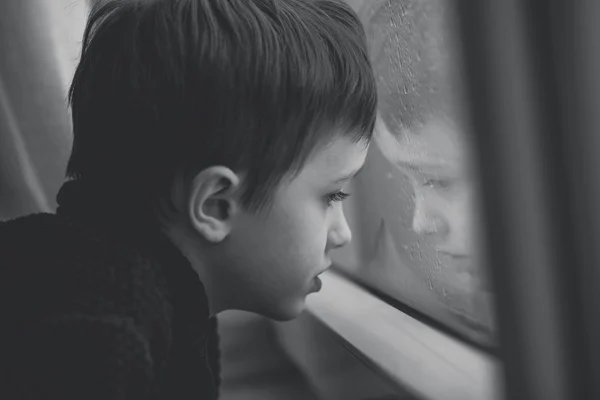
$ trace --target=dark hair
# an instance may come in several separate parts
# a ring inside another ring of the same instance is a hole
[[[93,7],[84,34],[82,54],[69,93],[73,119],[74,142],[66,176],[89,181],[110,191],[121,192],[148,205],[169,197],[175,173],[184,171],[189,178],[211,165],[223,165],[247,174],[242,199],[248,209],[260,210],[268,201],[273,188],[287,175],[297,173],[317,146],[341,135],[348,135],[357,142],[371,139],[376,112],[376,85],[366,49],[366,36],[358,17],[343,1],[329,0],[108,0]]]
[[[372,63],[377,79],[380,115],[392,133],[399,134],[403,128],[412,129],[426,122],[428,118],[440,112],[447,116],[453,116],[451,108],[461,84],[457,69],[456,48],[457,44],[450,8],[445,0],[374,0],[361,11],[361,17],[365,22]]]

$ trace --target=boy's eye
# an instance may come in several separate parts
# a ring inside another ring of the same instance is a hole
[[[450,186],[450,181],[445,179],[425,179],[425,180],[422,185],[426,187],[437,188],[444,189],[448,189]]]
[[[327,202],[328,206],[330,206],[335,202],[339,202],[343,201],[348,198],[351,195],[342,191],[337,191],[339,192],[332,193],[328,195],[327,196]]]

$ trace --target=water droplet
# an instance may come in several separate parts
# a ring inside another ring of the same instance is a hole
[[[409,257],[411,260],[412,261],[416,260],[415,259],[415,251],[411,249],[409,253]]]

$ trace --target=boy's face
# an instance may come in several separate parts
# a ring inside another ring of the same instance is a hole
[[[236,218],[231,231],[224,243],[226,247],[219,267],[221,277],[239,307],[279,320],[286,320],[296,317],[303,309],[306,295],[319,289],[320,283],[316,277],[330,266],[329,250],[346,245],[351,239],[351,233],[343,212],[340,194],[353,176],[364,164],[368,148],[364,142],[354,143],[347,139],[340,138],[314,154],[297,177],[280,185],[274,194],[273,206],[265,216],[242,212]]]
[[[403,132],[398,141],[380,121],[375,139],[386,158],[393,163],[409,178],[414,194],[414,208],[411,228],[418,234],[424,237],[435,250],[446,274],[459,279],[469,291],[481,289],[485,282],[478,252],[480,248],[477,219],[478,212],[475,196],[475,184],[469,162],[468,146],[454,125],[447,121],[436,120],[432,119],[417,129]]]

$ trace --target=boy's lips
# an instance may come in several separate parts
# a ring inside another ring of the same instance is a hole
[[[446,256],[460,259],[463,258],[469,258],[469,255],[462,253],[457,253],[450,251],[442,249],[436,249],[437,253],[440,254],[446,255]]]
[[[476,288],[479,290],[488,291],[488,283],[485,279],[485,265],[481,265],[476,262],[472,256],[468,255],[449,253],[451,252],[438,251],[438,254],[443,255],[446,259],[448,263],[445,267],[447,272],[453,274],[461,280]]]
[[[323,268],[320,272],[317,273],[317,276],[323,273],[329,269],[332,265],[332,262],[330,261],[328,261],[327,266]]]
[[[459,273],[467,273],[471,274],[477,272],[473,269],[473,265],[470,261],[471,257],[469,255],[452,253],[446,251],[438,250],[437,253],[450,261],[451,265],[449,265],[453,270]]]

